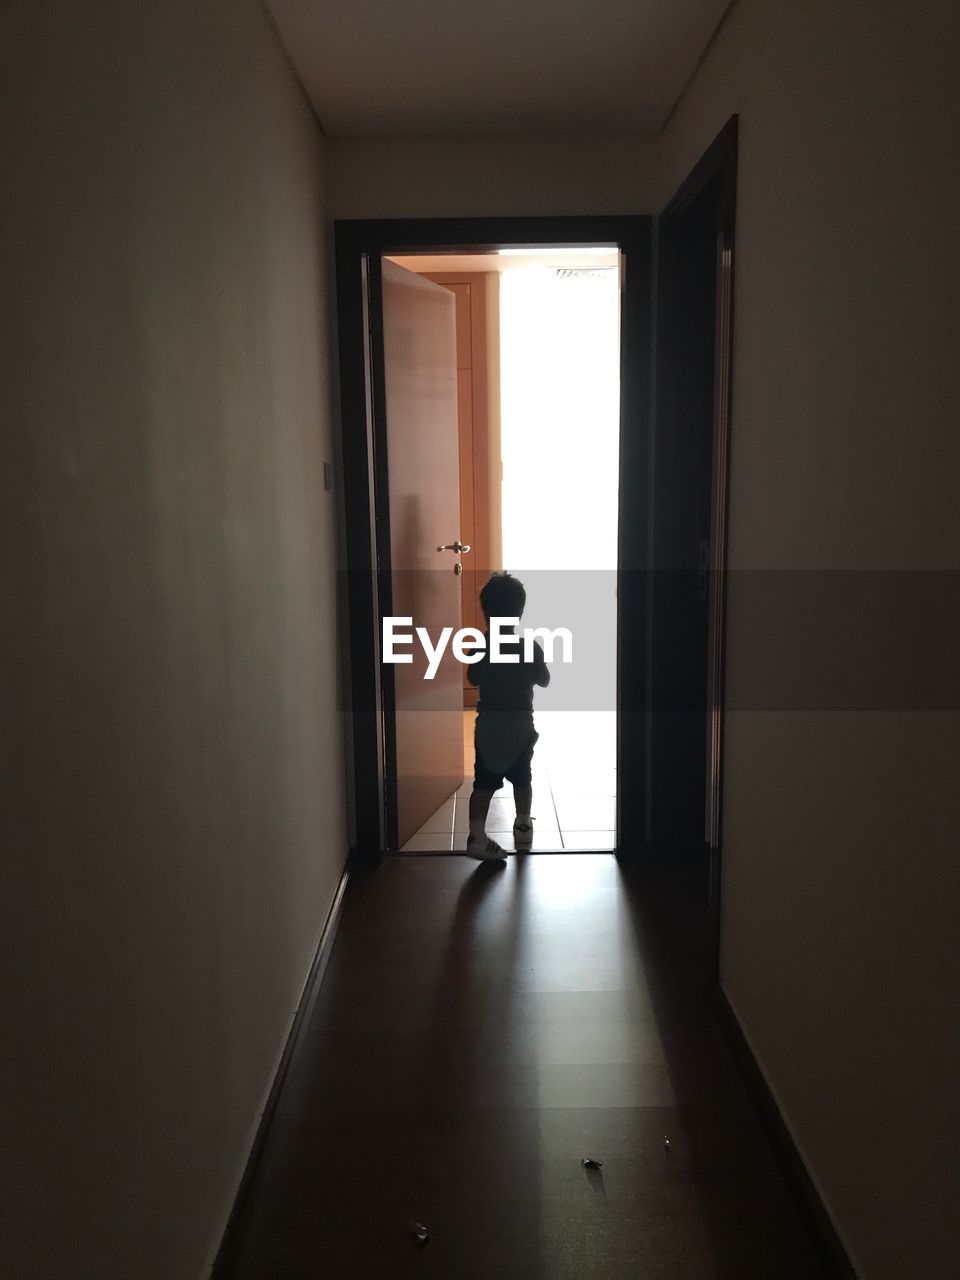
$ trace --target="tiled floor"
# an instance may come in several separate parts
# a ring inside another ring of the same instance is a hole
[[[536,713],[536,726],[540,736],[533,758],[533,784],[534,852],[582,851],[606,851],[615,848],[616,758],[616,712],[553,711]],[[475,712],[464,711],[464,752],[465,782],[402,848],[401,853],[463,851],[469,827],[468,808],[474,762],[473,731]],[[507,850],[514,850],[512,828],[515,812],[511,786],[507,784],[492,800],[486,832]]]

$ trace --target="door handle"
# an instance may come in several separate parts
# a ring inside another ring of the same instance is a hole
[[[469,553],[471,549],[470,545],[464,544],[458,539],[450,544],[439,545],[436,551],[450,550],[457,554]]]

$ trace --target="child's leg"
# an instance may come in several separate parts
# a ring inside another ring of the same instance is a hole
[[[487,815],[494,790],[490,787],[481,788],[475,784],[470,798],[469,807],[470,830],[465,852],[467,856],[483,861],[490,860],[503,861],[506,855],[500,845],[486,836],[485,829]]]
[[[477,839],[482,839],[485,834],[485,826],[491,800],[494,792],[490,790],[481,789],[475,785],[470,797],[469,806],[469,826],[470,836]]]
[[[531,769],[533,750],[536,739],[535,734],[524,752],[510,771],[508,775],[513,786],[516,814],[513,830],[514,843],[518,852],[525,851],[532,847],[533,835],[533,826],[531,817],[532,797],[532,784]]]
[[[513,789],[516,811],[516,822],[521,823],[529,823],[532,804],[532,782],[526,781],[521,783],[514,783]]]

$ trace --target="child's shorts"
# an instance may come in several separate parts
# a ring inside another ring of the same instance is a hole
[[[513,762],[507,767],[500,770],[490,767],[484,759],[479,746],[475,741],[475,760],[474,787],[479,790],[497,792],[504,784],[504,778],[513,785],[524,786],[531,782],[532,775],[531,768],[534,748],[539,736],[535,729]]]

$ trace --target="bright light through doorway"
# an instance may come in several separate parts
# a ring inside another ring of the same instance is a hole
[[[527,623],[553,627],[574,623],[575,659],[571,667],[554,666],[550,688],[535,691],[535,718],[540,737],[534,756],[534,852],[615,848],[616,760],[616,577],[618,542],[620,380],[620,260],[613,249],[509,251],[472,263],[472,269],[499,272],[499,410],[502,475],[500,498],[503,567],[522,578],[527,588]],[[473,710],[464,711],[464,757],[467,780],[404,847],[404,852],[463,850],[473,763]],[[513,796],[508,785],[494,799],[486,829],[500,844],[512,851]],[[400,259],[407,268],[426,271],[453,270],[456,259],[442,261]]]
[[[589,267],[566,267],[551,261],[503,273],[500,296],[501,439],[504,565],[531,570],[615,570],[617,561],[619,410],[619,272],[614,258]]]

